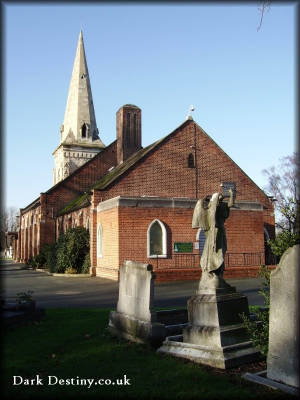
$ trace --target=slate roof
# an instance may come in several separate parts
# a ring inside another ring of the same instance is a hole
[[[58,216],[74,211],[80,208],[85,207],[90,204],[89,198],[90,192],[92,189],[104,190],[110,185],[123,175],[128,170],[133,167],[149,153],[153,150],[168,137],[171,135],[171,134],[163,138],[146,147],[141,149],[136,152],[124,162],[116,166],[110,171],[104,175],[101,179],[95,182],[88,190],[78,197],[73,200],[64,207],[59,211]]]

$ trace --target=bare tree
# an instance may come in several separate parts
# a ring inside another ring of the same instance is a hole
[[[298,154],[294,153],[293,155],[284,157],[279,160],[279,166],[273,166],[268,169],[263,170],[263,174],[267,176],[268,180],[268,185],[263,189],[275,198],[275,207],[277,220],[276,227],[281,231],[287,231],[294,234],[299,230],[299,159]]]
[[[17,223],[18,212],[17,208],[13,207],[9,207],[5,210],[2,210],[1,215],[1,230],[2,232],[15,231],[17,228]]]

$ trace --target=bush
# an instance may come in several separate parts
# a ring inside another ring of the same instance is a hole
[[[65,274],[76,274],[77,272],[74,268],[70,267],[68,267],[67,269],[66,267]]]
[[[31,264],[33,267],[34,268],[45,268],[47,265],[47,256],[49,251],[49,247],[52,245],[46,244],[40,250],[39,254],[33,257],[32,260]]]
[[[46,261],[46,265],[50,272],[56,272],[56,270],[57,256],[56,258],[57,244],[55,243],[51,243],[53,244],[49,244],[45,245],[44,249]]]
[[[65,273],[66,269],[70,266],[68,263],[68,256],[66,252],[67,241],[66,240],[66,234],[63,234],[59,236],[56,247],[56,264],[55,271],[52,272],[63,273]]]
[[[280,258],[285,251],[290,247],[294,246],[295,244],[299,243],[299,232],[293,233],[292,233],[288,231],[282,231],[282,232],[278,234],[274,240],[269,240],[268,243],[270,246],[273,253]]]
[[[76,270],[76,273],[81,273],[84,262],[86,256],[89,252],[89,232],[84,228],[80,227],[76,227],[69,230],[64,234],[59,237],[57,244],[57,261],[56,266],[57,272],[65,272],[67,268],[71,268]]]
[[[259,308],[254,311],[255,315],[255,320],[250,320],[250,318],[244,314],[241,315],[242,320],[244,325],[247,330],[251,340],[252,340],[253,344],[263,355],[267,356],[268,351],[269,333],[269,317],[270,295],[269,291],[270,287],[270,272],[266,266],[262,265],[259,271],[259,276],[263,279],[262,284],[262,288],[259,292],[264,298],[265,308]]]
[[[85,258],[84,262],[82,266],[81,273],[86,274],[88,274],[90,271],[90,265],[91,267],[90,260],[90,255],[88,252],[85,257]]]
[[[90,262],[89,253],[89,233],[85,228],[77,227],[68,230],[65,234],[60,235],[57,242],[52,244],[47,244],[43,246],[38,255],[28,260],[27,264],[31,265],[35,268],[40,267],[46,267],[53,273],[89,273]]]
[[[45,267],[46,263],[46,258],[45,254],[41,252],[42,253],[40,253],[34,257],[36,266],[37,268],[41,268]]]
[[[29,266],[29,265],[33,267],[34,269],[35,264],[34,257],[31,257],[27,260],[26,260],[25,264]]]

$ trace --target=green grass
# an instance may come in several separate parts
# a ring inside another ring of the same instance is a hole
[[[47,310],[45,319],[40,322],[9,330],[4,334],[3,359],[4,370],[1,376],[3,393],[1,399],[47,399],[108,398],[157,399],[258,399],[263,392],[265,398],[274,398],[274,394],[243,380],[224,374],[217,374],[213,369],[171,357],[158,354],[150,347],[112,338],[106,329],[109,311],[101,309],[53,309]],[[85,386],[47,386],[47,375],[55,375],[61,379],[70,378],[108,378],[112,380],[123,378],[124,374],[130,379],[131,386],[93,386],[89,389]],[[28,378],[35,377],[38,373],[44,380],[44,386],[12,386],[12,376],[19,375]]]

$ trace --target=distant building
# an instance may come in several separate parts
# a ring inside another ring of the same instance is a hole
[[[274,211],[272,202],[265,194],[217,144],[190,117],[168,135],[145,148],[141,147],[141,111],[137,106],[128,104],[121,107],[116,114],[116,140],[105,148],[98,135],[82,36],[80,32],[63,126],[61,130],[60,144],[55,151],[54,185],[25,208],[20,210],[20,225],[18,238],[15,242],[15,259],[23,262],[38,253],[44,244],[54,242],[61,233],[74,226],[85,226],[90,233],[91,274],[117,280],[120,266],[127,259],[152,263],[158,280],[192,279],[200,276],[199,261],[205,238],[204,232],[192,229],[191,225],[193,210],[197,199],[220,190],[220,183],[234,185],[237,190],[236,205],[226,223],[228,244],[226,276],[247,276],[256,275],[259,265],[266,262],[266,239],[274,236]]]

